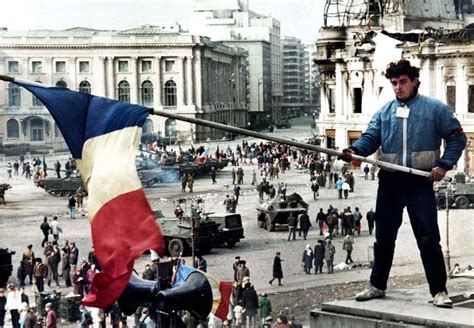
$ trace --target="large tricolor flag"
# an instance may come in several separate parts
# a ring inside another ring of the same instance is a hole
[[[90,293],[82,300],[85,305],[102,308],[107,307],[117,300],[125,287],[132,272],[134,260],[143,254],[144,250],[153,249],[162,254],[164,245],[164,241],[144,192],[136,171],[135,158],[140,140],[142,127],[150,110],[145,107],[72,91],[64,88],[46,87],[39,84],[14,80],[15,83],[25,88],[41,100],[53,117],[62,133],[72,155],[76,160],[89,196],[88,209],[95,252],[103,271],[94,276]]]
[[[232,282],[228,281],[224,281],[220,280],[205,272],[201,272],[205,275],[211,286],[213,296],[213,300],[211,313],[222,320],[225,320],[227,316],[229,308],[231,292],[232,292]],[[180,286],[186,281],[188,277],[192,272],[197,271],[197,269],[183,264],[179,264],[177,270],[176,268],[175,276],[172,287],[174,288]]]

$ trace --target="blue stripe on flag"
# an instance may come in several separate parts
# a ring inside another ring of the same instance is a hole
[[[75,159],[81,159],[83,145],[88,139],[128,127],[135,126],[142,126],[150,112],[149,108],[106,98],[91,95],[70,90],[65,88],[43,87],[15,82],[29,91],[33,94],[47,107],[57,124],[72,154]]]

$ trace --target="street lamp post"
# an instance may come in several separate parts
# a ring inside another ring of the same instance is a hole
[[[449,209],[450,201],[449,196],[453,194],[454,188],[451,181],[450,181],[446,187],[445,194],[446,218],[446,241],[445,260],[445,264],[448,275],[451,271],[450,260],[450,254],[449,233]]]

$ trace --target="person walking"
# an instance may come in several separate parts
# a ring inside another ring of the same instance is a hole
[[[53,235],[55,243],[56,242],[57,242],[59,238],[59,234],[62,233],[62,229],[60,226],[58,221],[56,220],[58,219],[57,216],[54,216],[53,219],[53,221],[50,226],[52,235]]]
[[[212,184],[216,184],[217,183],[216,179],[216,175],[217,171],[215,167],[213,166],[211,169],[211,176]]]
[[[292,212],[289,217],[288,220],[288,228],[289,230],[288,239],[286,240],[290,241],[291,237],[294,241],[296,238],[297,219],[295,212]]]
[[[269,282],[270,285],[272,285],[273,281],[276,279],[278,279],[278,286],[282,286],[281,281],[282,278],[283,280],[283,275],[282,266],[281,262],[283,261],[281,258],[281,254],[280,252],[276,252],[273,263],[273,277]]]
[[[6,303],[5,307],[10,313],[13,328],[19,328],[19,312],[21,304],[21,295],[19,291],[13,284],[9,284],[7,287],[8,290],[6,298]]]
[[[342,181],[342,177],[339,177],[336,182],[335,184],[338,194],[338,199],[342,199],[343,191],[343,186],[344,182]]]
[[[62,253],[61,261],[62,267],[62,277],[65,283],[65,286],[68,287],[72,286],[72,284],[70,274],[71,268],[70,259],[70,255],[67,248],[63,248],[61,249]]]
[[[368,180],[368,176],[370,171],[370,169],[367,163],[364,167],[363,171],[364,173],[364,180]]]
[[[367,212],[366,216],[368,223],[369,235],[372,235],[372,232],[374,228],[375,217],[375,213],[372,208],[371,208],[369,212]]]
[[[244,287],[244,290],[242,294],[242,305],[244,309],[245,320],[247,328],[256,327],[256,322],[255,318],[257,314],[258,304],[258,297],[253,285],[249,282],[247,282]]]
[[[329,237],[325,239],[325,247],[324,251],[326,264],[327,266],[328,274],[330,274],[334,273],[334,266],[333,261],[334,263],[334,256],[336,252],[335,246],[332,243],[330,238]]]
[[[45,245],[48,241],[50,231],[51,233],[51,228],[48,222],[48,220],[46,216],[45,216],[43,220],[43,222],[40,226],[40,228],[42,232],[44,237],[42,242],[40,246],[44,248]]]
[[[351,255],[353,248],[354,240],[351,233],[349,233],[344,237],[343,246],[343,250],[345,250],[347,254],[346,257],[345,262],[346,264],[350,264],[354,262],[353,261],[351,257]]]
[[[302,262],[303,267],[306,274],[310,274],[311,272],[314,256],[313,251],[310,245],[308,243],[303,253]]]
[[[461,156],[466,146],[467,138],[461,126],[450,107],[438,100],[419,94],[419,68],[412,66],[408,60],[402,59],[388,65],[384,76],[390,80],[396,98],[381,107],[374,115],[367,129],[358,140],[342,153],[341,159],[347,162],[352,161],[352,154],[367,157],[382,148],[380,159],[408,167],[429,172],[428,178],[397,171],[389,171],[383,168],[379,172],[379,184],[376,205],[377,210],[376,221],[376,240],[374,244],[374,260],[369,287],[356,295],[356,301],[362,301],[384,297],[392,264],[397,234],[403,218],[403,210],[406,206],[412,227],[420,252],[434,306],[448,308],[452,308],[452,302],[448,295],[446,285],[447,276],[440,241],[440,235],[437,219],[437,206],[432,181],[441,181],[445,176],[447,171],[451,170]],[[442,157],[440,148],[443,139],[443,151]]]

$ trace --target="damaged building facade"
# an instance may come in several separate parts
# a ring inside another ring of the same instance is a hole
[[[316,42],[317,53],[315,61],[318,65],[320,74],[321,102],[321,113],[317,121],[318,133],[324,147],[340,150],[347,147],[360,137],[365,130],[372,116],[380,106],[394,97],[390,84],[383,74],[388,63],[403,58],[407,59],[420,68],[420,93],[437,98],[451,106],[456,116],[460,121],[468,138],[468,144],[457,166],[458,171],[474,174],[474,77],[474,25],[466,25],[472,15],[474,6],[468,1],[356,1],[335,1],[327,0],[325,10],[325,26],[320,29],[320,36]]]

